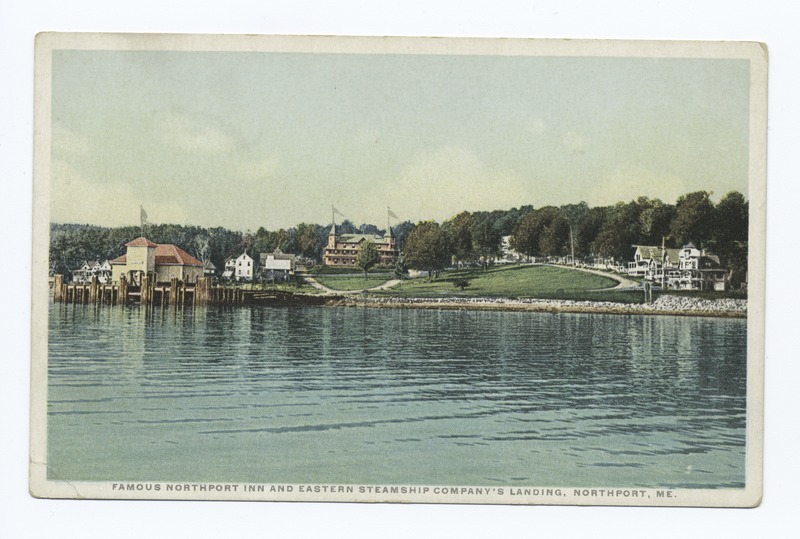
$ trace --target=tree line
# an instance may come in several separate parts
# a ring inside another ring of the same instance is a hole
[[[305,257],[311,260],[321,260],[331,226],[301,223],[294,227],[271,230],[261,227],[254,231],[237,231],[219,227],[205,227],[170,224],[147,224],[144,231],[139,226],[106,227],[84,224],[72,224],[52,223],[50,227],[50,272],[68,275],[86,260],[110,260],[126,253],[125,244],[144,233],[149,240],[160,244],[173,243],[202,262],[211,261],[220,272],[227,258],[246,252],[255,257],[261,252],[272,252],[279,248],[282,252]],[[363,224],[358,227],[348,220],[336,225],[337,233],[358,233],[383,235],[386,231],[371,224]],[[414,225],[409,221],[405,221],[391,227],[400,246]]]
[[[689,243],[718,255],[724,267],[730,269],[732,286],[746,278],[747,264],[748,203],[741,193],[732,191],[714,205],[709,192],[699,191],[683,195],[673,204],[645,197],[608,206],[590,207],[586,202],[536,208],[530,205],[488,212],[462,212],[445,221],[402,222],[392,227],[401,254],[400,266],[428,271],[432,276],[454,263],[479,263],[485,265],[501,254],[501,237],[511,235],[511,248],[523,254],[534,257],[565,256],[574,252],[576,259],[605,258],[621,263],[632,259],[633,244],[678,247]],[[150,224],[144,232],[155,243],[173,243],[202,261],[209,260],[221,271],[227,258],[246,251],[252,255],[277,249],[317,261],[321,260],[331,226],[301,223],[293,227],[271,230],[261,227],[254,231],[235,231],[220,227],[209,228],[168,224]],[[51,224],[50,267],[52,273],[69,273],[87,259],[113,259],[125,252],[125,244],[142,233],[140,227],[105,227],[71,224]],[[371,224],[356,225],[347,219],[336,226],[336,233],[384,234],[385,230]]]
[[[719,256],[723,265],[730,271],[731,285],[736,286],[747,276],[748,203],[741,193],[734,191],[727,194],[715,205],[709,192],[697,191],[679,197],[674,205],[645,197],[609,206],[590,207],[585,202],[556,206],[546,206],[536,209],[530,206],[495,212],[462,212],[440,224],[434,221],[419,222],[408,236],[404,250],[404,262],[409,268],[424,270],[434,275],[454,262],[458,264],[462,262],[487,264],[501,253],[501,236],[511,236],[510,248],[530,257],[563,257],[574,253],[576,260],[602,258],[624,263],[632,258],[634,245],[681,247],[689,243]]]

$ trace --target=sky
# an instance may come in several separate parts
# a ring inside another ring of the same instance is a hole
[[[402,220],[448,219],[463,210],[476,211],[585,202],[594,207],[647,196],[674,203],[679,195],[698,190],[712,191],[715,200],[734,189],[748,195],[749,64],[746,60],[665,58],[331,54],[248,52],[118,51],[55,50],[52,59],[51,221],[113,226],[139,224],[140,204],[151,222],[217,226],[240,230],[288,228],[302,222],[329,224],[332,204],[353,223],[386,224],[388,207]]]

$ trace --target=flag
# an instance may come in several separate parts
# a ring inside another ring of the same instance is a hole
[[[387,208],[388,212],[388,216],[391,218],[398,219],[398,220],[400,219],[399,216],[394,213],[391,209]]]
[[[146,212],[142,206],[140,206],[140,218],[142,226],[143,226],[148,223],[147,222],[148,216]]]
[[[339,210],[334,207],[336,206],[332,206],[332,208],[334,215],[338,215],[344,217],[344,213],[343,215]]]

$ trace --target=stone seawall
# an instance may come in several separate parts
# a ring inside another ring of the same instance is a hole
[[[635,314],[743,318],[747,317],[747,299],[717,299],[713,300],[681,296],[659,296],[652,304],[628,304],[613,302],[583,301],[525,298],[454,297],[436,298],[407,298],[391,297],[387,298],[353,297],[339,300],[331,303],[336,305],[375,308],[416,308],[462,310],[495,310],[545,312],[557,313],[564,312],[614,314]]]

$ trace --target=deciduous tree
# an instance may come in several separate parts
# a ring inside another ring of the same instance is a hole
[[[365,279],[367,278],[369,269],[370,269],[378,263],[379,259],[379,255],[377,247],[374,242],[363,240],[357,249],[356,258],[356,265],[363,270]]]
[[[414,229],[409,233],[404,246],[405,263],[410,268],[428,272],[429,280],[450,263],[450,248],[447,235],[435,221],[419,222]]]

